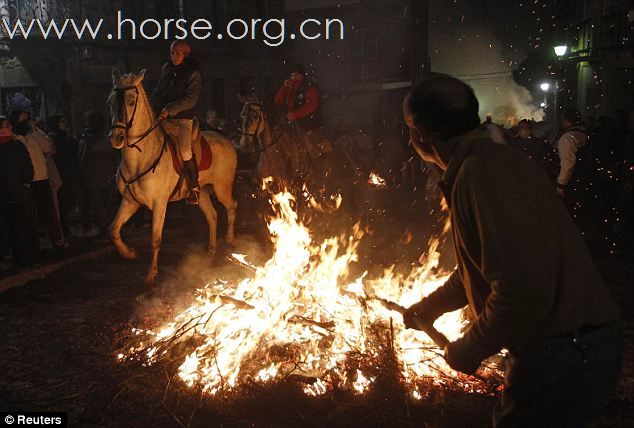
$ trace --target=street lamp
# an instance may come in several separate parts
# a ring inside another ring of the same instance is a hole
[[[564,56],[566,54],[567,50],[567,46],[565,45],[560,45],[554,47],[555,54],[560,58]]]
[[[544,100],[541,104],[541,107],[545,109],[548,107],[548,93],[550,89],[550,83],[546,82],[544,82],[540,84],[540,88],[544,93]]]
[[[554,104],[555,120],[558,113],[557,100],[558,102],[559,83],[559,79],[562,79],[563,84],[565,85],[565,61],[562,61],[567,51],[567,45],[559,45],[554,47],[554,51],[558,58],[557,64],[555,66],[556,73],[555,78],[554,98],[553,102]]]

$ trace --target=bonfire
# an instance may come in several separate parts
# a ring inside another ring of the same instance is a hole
[[[299,380],[306,395],[321,396],[336,387],[362,394],[373,386],[383,362],[390,359],[398,374],[398,380],[412,397],[420,400],[424,395],[423,384],[444,385],[450,384],[471,392],[488,392],[487,378],[497,378],[496,368],[482,368],[477,377],[467,377],[452,370],[444,361],[441,349],[423,332],[404,328],[400,314],[384,304],[387,300],[397,306],[408,307],[443,284],[449,274],[439,270],[438,239],[432,239],[428,250],[409,274],[404,275],[391,268],[372,278],[367,272],[354,275],[351,268],[358,260],[358,247],[365,234],[357,224],[352,233],[316,242],[307,226],[301,223],[294,208],[294,198],[290,193],[283,192],[272,196],[271,203],[275,213],[268,224],[274,247],[273,256],[262,265],[252,265],[247,255],[233,254],[230,258],[244,269],[244,278],[236,281],[216,280],[197,290],[189,306],[157,328],[140,327],[132,329],[132,338],[117,356],[119,361],[140,361],[144,366],[166,361],[179,361],[178,377],[187,386],[200,388],[205,393],[211,395],[234,390],[245,384]],[[443,315],[433,326],[453,341],[461,336],[467,322],[461,310]]]

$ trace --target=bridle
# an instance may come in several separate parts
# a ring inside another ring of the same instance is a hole
[[[257,113],[257,120],[255,129],[253,133],[244,132],[241,127],[236,128],[236,133],[240,136],[245,136],[253,138],[258,138],[262,131],[258,132],[260,128],[268,118],[263,106],[260,102],[250,101],[246,102],[240,114],[241,122],[244,121],[248,114],[253,113]],[[270,148],[277,144],[283,134],[280,133],[265,147]],[[277,129],[279,125],[272,128],[273,130]],[[261,146],[259,150],[263,150]]]
[[[246,102],[240,114],[241,121],[243,121],[249,114],[253,113],[257,113],[257,121],[255,129],[253,133],[248,133],[243,131],[241,127],[237,131],[239,135],[253,138],[257,138],[259,134],[258,130],[263,123],[266,119],[266,114],[264,110],[263,105],[257,102]]]
[[[130,143],[129,130],[132,128],[137,109],[139,98],[139,91],[136,85],[121,87],[114,87],[112,91],[116,94],[116,99],[117,109],[116,107],[117,120],[116,124],[111,124],[110,129],[123,129],[125,132],[125,136],[126,148],[132,148],[137,149],[140,153],[142,151],[138,144],[157,128],[160,123],[160,120],[156,121],[149,129],[141,134],[134,143]],[[131,117],[128,120],[127,113],[127,109],[125,105],[125,93],[132,90],[136,91],[135,103]],[[118,117],[124,117],[124,122],[120,121]],[[123,114],[120,114],[122,109]]]
[[[116,100],[117,106],[116,110],[117,119],[116,123],[111,124],[110,129],[123,129],[125,137],[126,147],[137,149],[140,153],[142,151],[138,144],[154,131],[159,125],[162,120],[157,120],[152,126],[138,137],[134,143],[130,143],[129,130],[132,128],[137,109],[139,98],[139,91],[137,86],[134,85],[125,87],[114,87],[112,91],[116,94]],[[163,145],[158,156],[151,165],[133,179],[126,179],[120,167],[118,173],[123,181],[126,189],[134,200],[138,202],[129,186],[139,180],[150,172],[154,173],[163,155],[166,150],[168,138],[166,136],[163,140]],[[125,93],[133,89],[136,93],[134,108],[131,116],[128,120],[127,113],[127,109],[125,105]],[[121,122],[118,117],[124,117],[125,121]],[[123,114],[120,114],[120,110],[123,110]]]

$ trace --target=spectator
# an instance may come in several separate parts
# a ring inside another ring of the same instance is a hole
[[[34,230],[32,218],[30,186],[33,181],[33,168],[28,152],[23,144],[14,139],[10,122],[6,117],[0,115],[0,217],[8,232],[12,251],[12,263],[13,267],[33,265],[35,250]]]
[[[487,115],[484,122],[482,124],[489,133],[491,138],[495,143],[504,145],[509,143],[511,140],[511,138],[508,131],[507,131],[501,126],[497,124],[492,122],[492,119],[490,115]]]
[[[557,148],[559,153],[560,163],[560,170],[557,179],[557,189],[559,196],[564,196],[566,190],[575,191],[576,187],[567,186],[579,180],[584,176],[588,175],[591,172],[586,170],[587,166],[580,162],[577,168],[575,168],[578,158],[582,157],[586,159],[588,140],[588,133],[581,123],[581,119],[578,111],[574,109],[566,109],[563,113],[560,119],[561,130],[560,135],[557,139]]]
[[[35,141],[40,147],[46,159],[49,184],[51,187],[53,202],[57,218],[60,219],[60,214],[58,198],[58,191],[62,185],[62,180],[58,169],[54,159],[56,148],[53,140],[46,135],[36,124],[36,121],[30,118],[29,121],[29,130],[26,136],[27,139]]]
[[[33,136],[30,126],[30,118],[29,113],[21,110],[15,110],[10,113],[9,117],[15,138],[26,146],[34,169],[33,180],[31,188],[33,198],[37,209],[38,219],[43,223],[47,230],[49,238],[54,248],[63,248],[67,247],[55,208],[52,191],[49,181],[47,162],[41,147]]]
[[[60,222],[65,236],[68,237],[72,236],[68,219],[69,213],[76,206],[77,200],[77,181],[78,155],[78,143],[70,134],[67,119],[62,115],[53,115],[49,117],[48,126],[49,135],[55,143],[55,152],[54,159],[61,177],[62,185],[58,192],[58,198],[60,210]]]
[[[111,147],[106,137],[105,118],[102,114],[96,111],[88,111],[85,117],[85,129],[80,139],[78,156],[79,162],[79,179],[93,215],[97,222],[97,241],[108,241],[108,229],[114,206],[113,197],[113,187],[112,180],[118,167],[117,154]],[[84,202],[82,213],[84,224],[88,224],[88,208]]]
[[[534,137],[532,130],[532,122],[524,118],[518,123],[517,134],[514,139],[514,147],[524,153],[544,171],[548,176],[550,180],[554,183],[556,178],[556,169],[558,164],[556,154],[550,145],[544,140]]]
[[[202,131],[213,131],[218,133],[226,137],[225,131],[226,121],[221,116],[217,109],[211,109],[206,112],[206,117],[205,122],[202,127]]]

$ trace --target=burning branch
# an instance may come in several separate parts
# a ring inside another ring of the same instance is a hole
[[[203,392],[212,395],[248,383],[287,379],[292,375],[307,385],[304,390],[308,395],[320,395],[337,385],[361,394],[381,379],[379,366],[399,374],[395,378],[415,397],[422,397],[416,385],[423,378],[441,382],[445,376],[461,384],[466,381],[449,368],[429,338],[433,339],[442,349],[448,340],[460,337],[464,323],[458,311],[441,317],[435,324],[441,332],[431,325],[420,326],[427,335],[392,321],[393,311],[403,313],[406,308],[444,283],[448,275],[437,273],[438,260],[437,243],[433,243],[420,265],[405,277],[388,270],[379,278],[367,278],[365,274],[352,279],[348,268],[358,260],[357,248],[363,235],[357,226],[353,234],[316,243],[293,209],[294,198],[285,192],[273,196],[271,204],[277,216],[270,220],[269,227],[275,247],[272,258],[259,267],[251,266],[242,255],[233,254],[227,260],[249,272],[248,277],[238,282],[217,281],[198,290],[194,302],[158,330],[133,329],[135,336],[119,355],[119,360],[139,360],[146,364],[154,364],[162,360],[179,361],[178,376],[188,386],[199,385]]]

